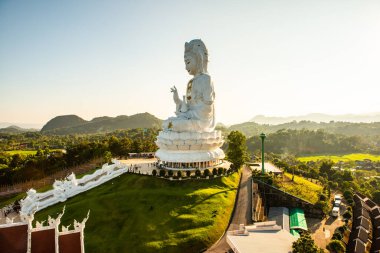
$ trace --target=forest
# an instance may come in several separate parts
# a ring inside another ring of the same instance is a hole
[[[15,134],[0,133],[0,184],[12,184],[23,181],[42,178],[59,170],[86,163],[92,159],[97,158],[121,157],[125,157],[128,153],[155,152],[157,148],[155,142],[159,129],[145,128],[147,129],[137,128],[139,129],[120,130],[109,133],[95,134],[48,135],[37,132],[30,132]],[[325,132],[324,130],[306,130],[281,129],[275,132],[267,134],[265,141],[265,152],[277,154],[289,154],[297,156],[305,155],[363,153],[380,154],[380,136],[374,136],[370,138],[363,136],[350,136]],[[251,136],[246,142],[250,156],[261,151],[261,141],[259,136]],[[15,152],[15,150],[36,150],[35,154],[24,154]],[[227,150],[226,143],[222,148]],[[224,131],[225,139],[228,131]]]
[[[116,131],[108,134],[88,135],[46,136],[39,133],[26,133],[14,135],[3,134],[0,138],[1,147],[0,156],[0,184],[13,184],[29,180],[42,178],[60,170],[85,163],[96,158],[104,158],[104,162],[109,159],[109,156],[116,157],[121,157],[125,156],[129,153],[150,152],[154,152],[157,148],[154,142],[158,131],[154,129],[133,129],[129,130]],[[24,155],[21,153],[9,154],[6,150],[18,150],[16,149],[29,150],[38,150],[35,154]]]

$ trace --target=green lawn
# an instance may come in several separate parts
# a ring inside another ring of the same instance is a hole
[[[333,161],[334,162],[342,161],[347,162],[358,160],[370,159],[373,161],[380,161],[380,155],[375,155],[359,153],[352,153],[354,154],[350,154],[339,156],[324,155],[318,156],[310,156],[298,157],[297,159],[302,162],[314,161],[328,159]]]
[[[233,208],[237,186],[239,181],[239,175],[235,173],[231,176],[209,180],[171,181],[145,176],[126,174],[89,191],[72,198],[67,201],[45,209],[36,214],[37,220],[45,220],[48,214],[55,217],[65,204],[66,212],[62,219],[62,224],[67,225],[73,223],[73,219],[82,220],[86,215],[87,211],[91,210],[90,218],[87,222],[85,230],[85,244],[86,252],[96,253],[149,252],[179,252],[183,253],[190,252],[197,252],[210,246],[221,236],[227,226]]]
[[[298,197],[306,200],[314,204],[318,201],[318,193],[321,192],[323,187],[321,185],[313,183],[302,177],[295,175],[294,176],[294,181],[285,180],[283,181],[280,179],[276,181],[276,183],[280,189],[281,189],[289,193]],[[284,177],[290,179],[292,178],[292,174],[288,173],[284,173]]]

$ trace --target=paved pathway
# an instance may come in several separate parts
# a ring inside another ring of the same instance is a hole
[[[311,230],[311,235],[315,242],[317,246],[326,249],[327,244],[329,243],[337,227],[341,226],[345,224],[343,220],[341,214],[337,219],[328,215],[327,217],[321,220],[319,219],[311,219],[311,218],[307,220],[309,229]],[[347,207],[343,199],[340,209],[340,213],[342,214],[346,210],[346,206]]]
[[[249,168],[245,167],[242,170],[242,178],[239,187],[239,193],[237,197],[237,203],[235,211],[232,215],[233,217],[231,223],[229,224],[228,231],[234,230],[238,229],[239,224],[252,224],[252,215],[251,211],[252,201],[251,194],[252,189],[251,172]],[[210,253],[222,253],[229,252],[230,248],[226,241],[226,234],[224,234],[222,238],[209,249],[205,252]]]

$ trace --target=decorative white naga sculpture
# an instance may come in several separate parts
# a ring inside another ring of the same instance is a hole
[[[185,43],[185,51],[184,58],[186,69],[190,75],[194,76],[188,83],[186,89],[186,95],[184,95],[182,101],[179,97],[177,89],[174,85],[171,89],[176,107],[176,117],[170,117],[162,123],[163,131],[160,132],[156,142],[159,148],[155,155],[170,168],[203,168],[210,167],[222,162],[225,153],[219,148],[223,145],[223,140],[220,131],[215,131],[215,119],[214,108],[215,96],[214,87],[210,76],[207,71],[208,57],[207,46],[199,39]]]

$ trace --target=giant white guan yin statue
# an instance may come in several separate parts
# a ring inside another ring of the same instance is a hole
[[[220,131],[215,131],[215,113],[214,109],[215,99],[215,92],[211,77],[207,71],[208,58],[208,54],[206,46],[200,39],[196,39],[189,42],[185,43],[185,48],[184,59],[187,72],[194,77],[187,84],[185,92],[181,99],[175,86],[171,88],[176,109],[174,117],[170,117],[164,121],[162,126],[163,130],[160,132],[156,142],[159,148],[156,154],[160,161],[170,165],[166,166],[170,168],[176,167],[187,168],[204,168],[214,166],[221,162],[224,157],[224,152],[219,148],[223,145],[223,140]],[[174,167],[173,163],[176,163]]]

